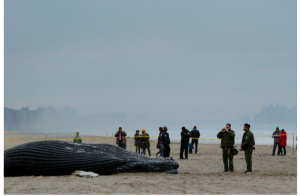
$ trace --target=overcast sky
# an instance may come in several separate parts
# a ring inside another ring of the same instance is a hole
[[[68,105],[76,107],[78,116],[107,112],[125,112],[131,115],[146,114],[151,118],[163,121],[175,120],[221,120],[234,119],[260,112],[262,106],[276,103],[289,107],[297,104],[296,95],[297,88],[296,23],[296,0],[265,0],[261,1],[237,0],[167,1],[122,1],[108,0],[104,1],[92,0],[87,1],[67,0],[6,0],[4,10],[5,55],[4,82],[4,106],[15,108],[28,107],[35,110],[38,106],[46,107],[51,105],[58,108]]]

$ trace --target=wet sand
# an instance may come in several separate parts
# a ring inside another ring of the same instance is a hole
[[[272,146],[257,145],[253,155],[253,170],[252,174],[244,174],[243,172],[246,168],[244,153],[240,152],[234,158],[235,173],[223,173],[223,165],[220,146],[216,144],[203,144],[200,140],[198,154],[189,155],[189,160],[179,160],[179,154],[180,144],[171,141],[171,155],[180,165],[177,175],[161,173],[124,173],[92,178],[77,177],[73,175],[63,176],[46,176],[8,177],[4,177],[4,194],[66,194],[70,195],[77,194],[162,194],[241,194],[273,194],[277,195],[282,194],[297,194],[297,155],[293,156],[291,147],[287,147],[287,156],[271,156],[272,152]],[[4,150],[17,145],[29,142],[45,140],[44,135],[18,133],[10,131],[5,131],[4,136],[5,139],[12,139],[4,141]],[[83,143],[104,143],[115,144],[115,138],[104,138],[100,139],[83,139]],[[49,139],[73,138],[73,135],[51,134],[46,137]],[[133,139],[127,139],[127,150],[134,151]],[[157,151],[155,141],[151,141],[151,151],[153,157]],[[23,137],[38,137],[40,138],[18,139],[13,139]],[[71,141],[71,139],[62,139],[66,141]],[[91,136],[81,136],[84,137],[91,138]]]

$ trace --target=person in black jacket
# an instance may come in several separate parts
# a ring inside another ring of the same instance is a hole
[[[200,137],[200,133],[196,126],[194,126],[194,128],[191,132],[191,140],[192,138],[191,143],[191,145],[189,151],[190,154],[192,154],[192,150],[195,143],[195,154],[197,154],[198,148],[198,141]]]
[[[162,145],[164,150],[163,151],[163,156],[165,157],[169,157],[170,155],[170,141],[169,134],[167,132],[167,128],[168,127],[164,126],[163,131],[161,135]]]
[[[183,159],[183,151],[185,151],[185,159],[188,159],[188,147],[190,136],[190,131],[188,130],[184,127],[182,127],[181,138],[180,154],[180,159]]]

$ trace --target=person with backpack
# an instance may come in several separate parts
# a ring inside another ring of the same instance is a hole
[[[287,134],[283,128],[281,131],[281,133],[279,139],[279,143],[278,141],[279,146],[279,150],[277,155],[279,156],[280,153],[282,157],[283,154],[282,151],[283,148],[284,152],[284,156],[286,156],[286,145],[287,137],[286,133]]]
[[[190,134],[191,134],[191,140],[192,138],[191,142],[191,145],[189,151],[190,154],[192,154],[192,151],[194,150],[192,150],[195,143],[195,154],[197,154],[198,148],[198,141],[200,137],[200,133],[196,126],[194,126],[194,127]]]

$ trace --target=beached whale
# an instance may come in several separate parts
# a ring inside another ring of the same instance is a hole
[[[38,142],[32,142],[24,144],[8,149],[4,151],[4,176],[45,175],[68,175],[77,170],[89,171],[97,173],[101,175],[105,175],[123,172],[164,172],[174,174],[178,173],[177,169],[180,165],[171,158],[155,158],[138,154],[110,144],[82,144],[60,141],[40,141]]]

